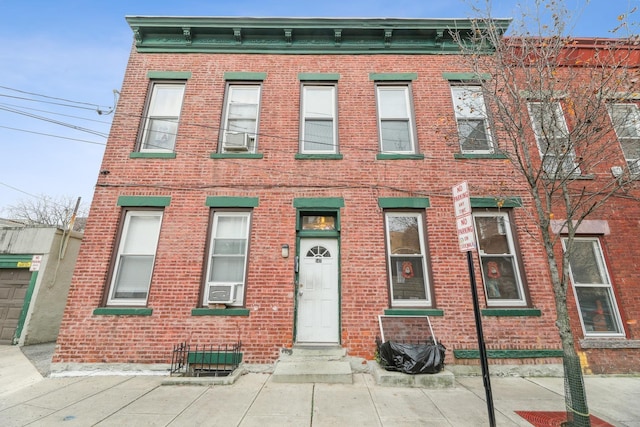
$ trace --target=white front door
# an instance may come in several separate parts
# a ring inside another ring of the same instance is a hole
[[[300,240],[299,263],[299,271],[297,291],[297,308],[296,343],[321,344],[339,344],[339,306],[338,283],[339,260],[337,239],[305,238]]]

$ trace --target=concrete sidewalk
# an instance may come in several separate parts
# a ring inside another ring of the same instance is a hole
[[[272,382],[270,374],[251,373],[241,376],[234,385],[161,385],[168,378],[159,376],[102,376],[41,378],[29,384],[23,384],[0,395],[0,426],[41,426],[64,425],[93,426],[328,426],[474,426],[489,425],[483,383],[481,377],[458,377],[454,388],[444,389],[429,389],[386,387],[376,385],[371,374],[354,374],[354,384],[286,384]],[[564,411],[563,378],[537,378],[491,377],[497,426],[531,426],[514,411]],[[640,426],[640,377],[609,377],[589,376],[585,378],[591,414],[616,426]],[[12,352],[2,347],[0,354],[0,382],[5,383],[5,357]],[[30,372],[29,366],[19,367],[15,362],[13,371]],[[24,357],[23,363],[31,363]]]

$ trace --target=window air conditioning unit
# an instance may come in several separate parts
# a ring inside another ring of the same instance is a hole
[[[250,145],[253,141],[254,137],[247,133],[242,132],[238,133],[234,132],[227,132],[225,136],[225,140],[223,143],[223,148],[228,151],[248,151]]]
[[[208,288],[207,301],[208,304],[229,304],[234,302],[235,298],[236,284],[213,285],[211,283]]]

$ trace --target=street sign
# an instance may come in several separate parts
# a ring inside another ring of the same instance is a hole
[[[41,265],[42,259],[42,255],[33,255],[30,267],[30,271],[39,271]]]
[[[453,187],[453,198],[456,220],[456,224],[460,251],[464,252],[472,250],[476,248],[475,236],[473,220],[471,213],[470,193],[468,187],[468,183],[465,181]]]

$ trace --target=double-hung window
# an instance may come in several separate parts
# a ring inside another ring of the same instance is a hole
[[[580,174],[580,170],[578,166],[575,162],[575,153],[570,141],[568,128],[565,119],[560,102],[530,102],[528,106],[534,132],[539,150],[541,154],[543,169],[548,176],[553,177],[560,177],[572,174]]]
[[[631,173],[636,174],[640,174],[640,113],[637,105],[632,103],[621,103],[619,104],[613,104],[609,106],[609,113],[617,136],[620,143],[628,166]]]
[[[409,212],[387,211],[385,215],[385,219],[387,246],[387,257],[392,305],[397,307],[408,306],[424,307],[431,305],[424,235],[424,224],[423,214],[419,212]]]
[[[248,251],[251,213],[247,211],[231,211],[221,210],[213,212],[209,250],[209,258],[207,263],[206,282],[204,300],[204,304],[221,302],[216,297],[216,291],[229,296],[224,302],[232,306],[243,306],[246,283],[247,257]]]
[[[173,152],[175,148],[176,139],[178,131],[178,124],[184,95],[185,83],[181,82],[162,82],[158,81],[152,83],[151,89],[146,111],[140,147],[140,152]]]
[[[128,210],[125,214],[107,301],[107,305],[128,305],[137,306],[146,304],[153,270],[163,214],[161,210]]]
[[[512,229],[508,212],[487,211],[485,212],[473,212],[474,221],[482,274],[487,301],[487,306],[526,306],[526,301]]]
[[[304,84],[302,87],[302,108],[301,141],[300,152],[306,154],[333,154],[337,152],[336,100],[336,85],[322,85]]]
[[[624,332],[620,316],[600,244],[599,239],[592,237],[576,237],[573,243],[573,248],[569,256],[570,271],[575,295],[584,332],[586,337],[609,336],[623,336]],[[566,238],[563,242],[566,251]]]
[[[479,153],[492,153],[493,149],[491,137],[489,130],[483,94],[481,86],[452,86],[451,88],[460,144],[461,152],[474,154]]]
[[[224,116],[223,121],[223,128],[221,132],[221,153],[255,153],[257,145],[258,125],[261,89],[261,85],[256,83],[228,83],[227,89]]]
[[[406,154],[416,154],[416,144],[414,118],[413,108],[411,100],[409,85],[392,85],[380,84],[376,87],[377,95],[378,122],[380,141],[380,149],[382,153]]]

